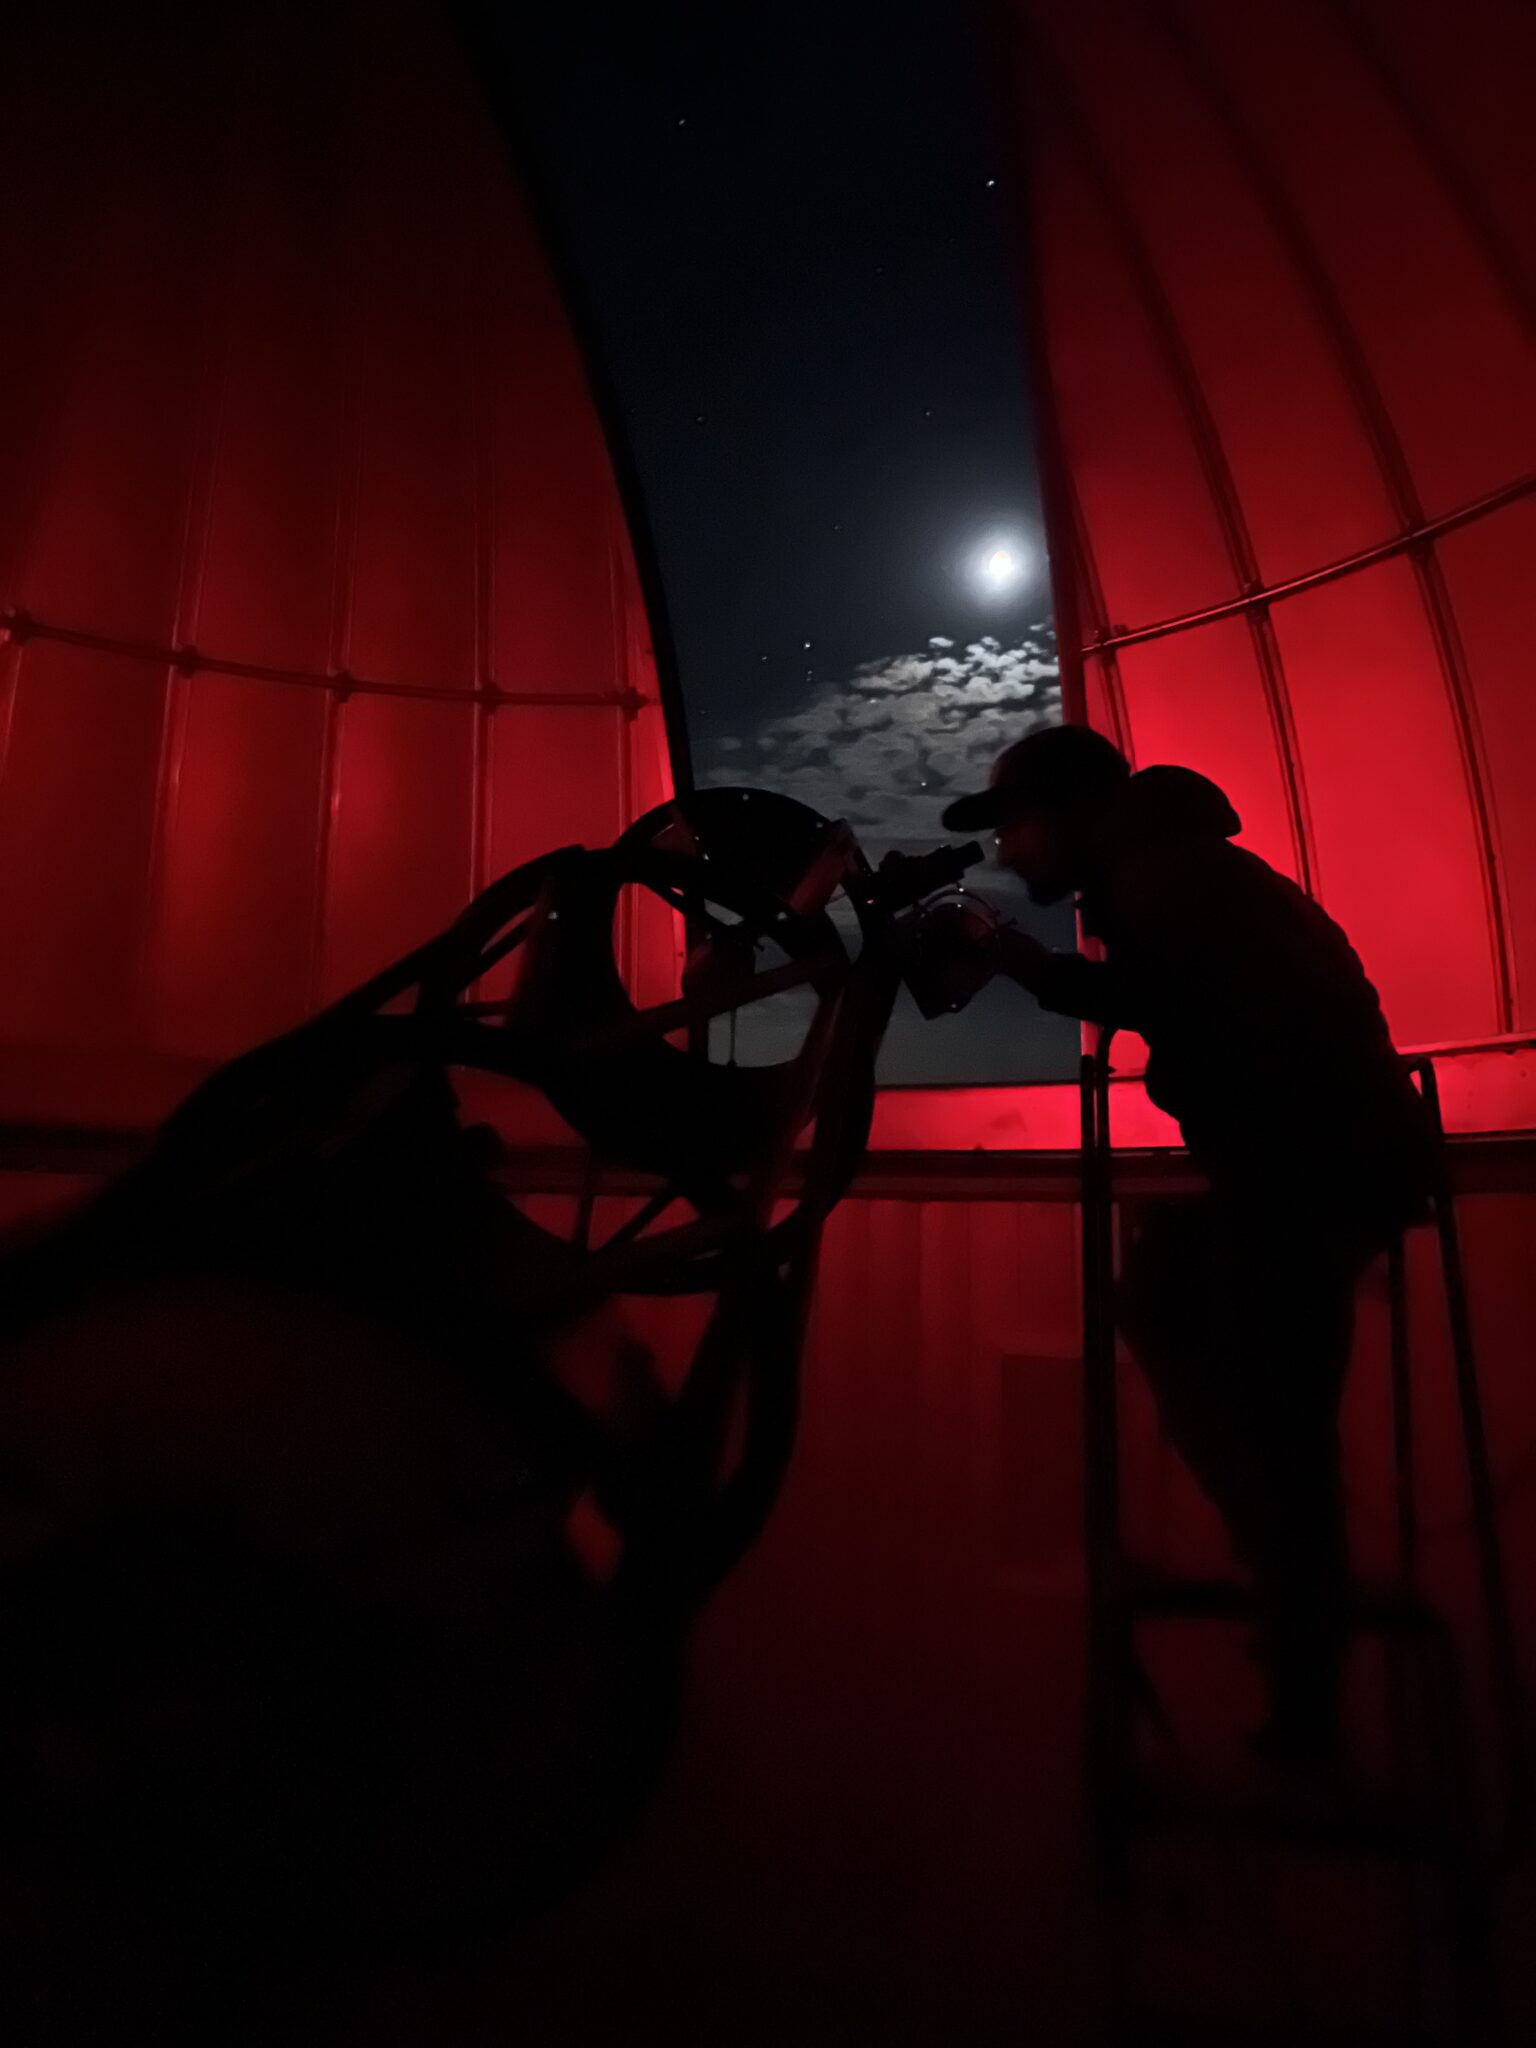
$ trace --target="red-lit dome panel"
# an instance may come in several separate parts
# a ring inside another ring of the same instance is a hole
[[[115,28],[47,22],[22,37],[0,85],[0,178],[11,197],[0,231],[5,304],[0,426],[9,477],[0,516],[0,682],[1,1043],[89,1059],[226,1055],[294,1021],[449,919],[494,872],[556,843],[601,842],[669,790],[668,758],[644,609],[609,458],[575,344],[526,210],[458,52],[436,10],[403,5],[137,10]],[[671,935],[659,928],[627,943],[665,979]]]
[[[1401,1044],[1513,1044],[1536,1031],[1536,839],[1528,799],[1536,752],[1526,613],[1536,452],[1536,386],[1529,343],[1536,163],[1517,83],[1536,67],[1536,17],[1505,0],[1452,9],[1323,0],[1249,9],[1205,0],[1020,0],[1006,49],[1032,224],[1031,284],[1042,355],[1053,558],[1069,679],[1089,720],[1121,737],[1139,760],[1180,759],[1217,777],[1245,816],[1247,843],[1305,882],[1347,924],[1380,987]],[[1510,1095],[1509,1121],[1529,1121],[1536,1105]]]

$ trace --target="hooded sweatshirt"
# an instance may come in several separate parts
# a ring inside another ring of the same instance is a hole
[[[1241,821],[1218,786],[1187,768],[1150,767],[1130,778],[1113,821],[1104,859],[1078,900],[1083,929],[1104,943],[1104,962],[1062,955],[1043,974],[1037,994],[1047,1009],[1136,1030],[1148,1043],[1147,1093],[1178,1122],[1186,1143],[1219,1188],[1271,1204],[1305,1207],[1376,1243],[1423,1214],[1430,1173],[1429,1131],[1420,1098],[1395,1051],[1378,996],[1343,930],[1306,893],[1255,855],[1230,843]]]

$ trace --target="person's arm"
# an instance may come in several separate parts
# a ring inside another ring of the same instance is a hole
[[[1036,998],[1044,1009],[1096,1023],[1135,1026],[1129,1011],[1131,998],[1122,978],[1109,963],[1092,961],[1077,952],[1057,953],[1032,936],[1010,926],[999,935],[1000,958],[999,971]]]

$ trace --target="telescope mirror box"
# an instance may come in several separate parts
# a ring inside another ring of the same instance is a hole
[[[984,858],[981,846],[974,841],[959,845],[945,845],[923,856],[888,856],[877,877],[885,887],[887,907],[894,909],[898,900],[906,906],[890,919],[890,942],[902,978],[925,1021],[960,1012],[992,974],[985,957],[994,951],[1002,920],[989,904],[965,890],[958,877]],[[963,979],[956,974],[957,962],[968,957],[969,972]]]

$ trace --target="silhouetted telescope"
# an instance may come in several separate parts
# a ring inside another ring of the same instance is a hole
[[[821,1226],[856,1172],[871,1126],[878,1047],[903,977],[923,1001],[923,925],[982,854],[974,844],[869,865],[848,828],[770,791],[711,788],[653,810],[606,849],[556,849],[495,881],[444,931],[313,1019],[219,1069],[168,1119],[141,1160],[62,1221],[8,1247],[0,1275],[0,1431],[26,1538],[6,1561],[9,1684],[0,1711],[8,1845],[63,1926],[151,1913],[133,1944],[242,1942],[263,1960],[290,1943],[450,1939],[538,1907],[577,1884],[661,1770],[690,1620],[761,1532],[795,1444],[800,1346]],[[541,1090],[586,1148],[573,1233],[527,1211],[530,1167],[487,1126],[465,1127],[453,1076],[473,1068]],[[661,1002],[636,1003],[615,950],[622,897],[646,891],[678,922],[682,971]],[[603,1320],[616,1295],[712,1295],[693,1354],[669,1372]],[[737,1019],[792,996],[800,1039],[787,1056],[753,1067],[730,1057]],[[649,1190],[616,1224],[597,1196],[615,1169]],[[27,1763],[39,1751],[102,1759],[65,1785]],[[605,1392],[570,1370],[573,1344]]]

